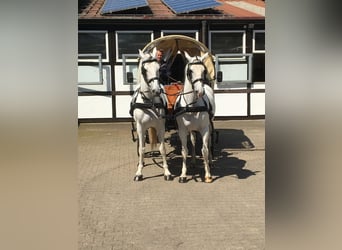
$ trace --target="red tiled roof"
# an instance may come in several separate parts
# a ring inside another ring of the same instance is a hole
[[[248,19],[252,18],[259,19],[264,19],[265,15],[261,15],[246,8],[243,8],[243,5],[238,7],[232,2],[242,2],[247,5],[261,7],[265,10],[265,2],[261,0],[216,0],[222,3],[222,5],[214,8],[210,11],[204,11],[196,14],[192,13],[177,15],[172,12],[161,0],[147,0],[151,11],[151,13],[141,14],[130,14],[130,12],[127,12],[124,14],[113,13],[108,15],[101,15],[101,9],[105,1],[106,0],[80,0],[78,18],[81,19],[198,19],[196,18],[204,19]]]
[[[151,10],[155,16],[169,16],[173,15],[172,11],[165,5],[159,0],[147,0],[149,4],[149,6]]]
[[[233,2],[242,2],[250,4],[253,4],[260,7],[265,7],[265,5],[264,1],[252,0],[227,0],[225,1],[219,1],[223,3],[225,3],[220,6],[219,6],[215,8],[221,10],[225,13],[228,13],[234,16],[234,17],[241,18],[261,17],[261,15],[254,12],[252,12],[246,9],[240,8],[242,7],[237,7],[231,4]]]

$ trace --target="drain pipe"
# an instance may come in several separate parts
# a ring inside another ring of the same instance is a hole
[[[206,47],[207,45],[207,21],[203,20],[202,21],[202,36],[201,40],[203,41],[201,41]]]

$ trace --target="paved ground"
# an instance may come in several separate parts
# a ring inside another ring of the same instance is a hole
[[[162,162],[159,156],[146,158],[146,166],[143,170],[144,180],[140,182],[133,181],[137,163],[136,143],[131,140],[130,123],[79,124],[79,181],[80,227],[79,250],[146,249],[207,249],[256,250],[265,249],[264,207],[265,155],[264,120],[252,120],[250,121],[215,121],[215,127],[219,134],[219,142],[215,146],[214,166],[212,173],[214,180],[212,184],[201,183],[202,162],[199,157],[197,167],[188,174],[189,182],[182,184],[177,182],[181,167],[179,143],[174,130],[167,133],[168,159],[171,173],[176,177],[173,181],[167,182],[162,178],[163,171],[158,165]]]

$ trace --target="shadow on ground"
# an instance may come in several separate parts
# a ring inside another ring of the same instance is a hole
[[[256,147],[251,140],[245,135],[243,130],[233,129],[216,129],[213,140],[213,165],[211,168],[211,173],[213,177],[213,181],[228,176],[235,176],[239,179],[245,179],[257,174],[259,171],[252,171],[245,168],[246,161],[233,156],[229,151],[246,150],[251,150]],[[168,153],[167,157],[170,171],[175,177],[180,176],[182,167],[181,144],[177,132],[172,132],[166,141],[173,150]],[[201,181],[204,177],[204,167],[201,151],[202,143],[200,134],[197,134],[196,139],[196,166],[190,166],[190,155],[187,159],[188,169],[187,175],[192,177],[188,180]],[[188,137],[188,143],[189,155],[191,151],[192,146]],[[159,160],[155,160],[155,163],[161,167],[159,164]]]

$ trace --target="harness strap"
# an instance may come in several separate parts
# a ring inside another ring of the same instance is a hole
[[[207,106],[191,107],[188,106],[184,107],[178,107],[175,109],[175,113],[174,116],[176,117],[182,114],[189,112],[202,112],[206,111],[209,112],[209,111]]]
[[[144,74],[144,79],[147,84],[149,84],[153,81],[155,80],[159,80],[159,77],[154,77],[148,80],[147,79]],[[146,78],[146,79],[145,80],[145,78]]]
[[[193,85],[197,82],[200,81],[204,81],[204,79],[202,78],[198,78],[192,81],[191,82],[192,86]]]
[[[211,112],[212,110],[212,106],[210,102],[208,103],[203,99],[205,106],[189,107],[191,106],[180,107],[179,105],[180,103],[178,102],[174,110],[174,117],[176,117],[187,112],[204,112],[204,111],[208,112],[210,119],[214,118],[213,117],[213,113]]]
[[[164,107],[163,103],[154,103],[156,104],[148,103],[132,103],[130,109],[129,113],[132,117],[133,115],[134,108],[135,109],[149,109],[160,108],[164,108],[165,110],[165,105]]]

